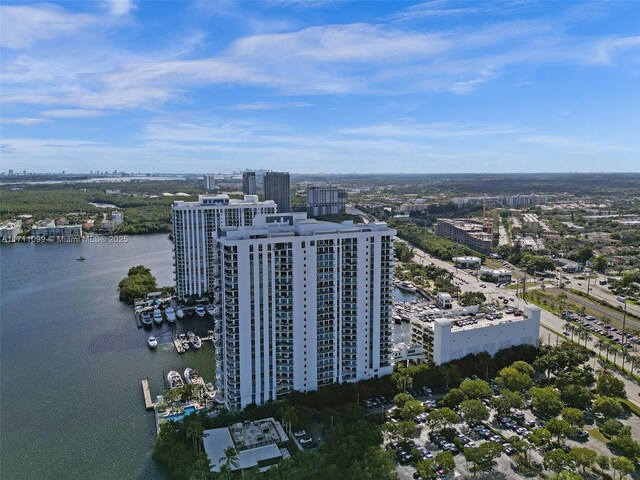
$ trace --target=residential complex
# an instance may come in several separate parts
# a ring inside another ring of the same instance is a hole
[[[31,230],[31,235],[34,237],[40,237],[56,241],[63,241],[73,239],[80,239],[82,236],[82,225],[56,225],[54,220],[44,220],[36,223]]]
[[[437,219],[435,230],[436,235],[442,236],[473,249],[481,253],[487,254],[491,252],[492,246],[492,234],[486,233],[484,225],[480,222],[469,220],[441,219]]]
[[[543,205],[547,204],[550,198],[548,195],[527,194],[527,195],[486,196],[488,197],[481,196],[459,197],[453,198],[452,203],[459,207],[471,207],[482,206],[484,205],[490,208],[502,206],[509,207],[519,207],[533,205]]]
[[[17,237],[20,235],[22,226],[22,220],[11,220],[0,223],[0,243],[13,243],[17,241]]]
[[[482,313],[477,306],[458,308],[446,311],[435,309],[412,316],[411,325],[412,343],[423,347],[426,358],[438,365],[472,354],[486,352],[493,355],[499,350],[522,344],[538,345],[541,309],[531,304],[524,308],[524,315],[500,313],[502,314]]]
[[[206,190],[212,190],[216,188],[216,184],[215,177],[216,176],[209,174],[203,176],[203,188]]]
[[[311,391],[335,382],[356,381],[391,373],[393,262],[393,238],[396,232],[383,223],[355,224],[351,222],[333,223],[307,219],[305,213],[257,215],[251,227],[221,227],[215,241],[214,263],[221,287],[215,329],[219,335],[216,347],[216,374],[219,399],[229,408],[243,408],[250,403],[260,404],[277,399],[293,391]]]
[[[123,212],[116,211],[112,211],[110,220],[102,220],[100,227],[103,230],[110,232],[114,231],[121,226],[124,221],[124,216]]]
[[[242,176],[243,192],[244,195],[257,195],[256,180],[256,172],[252,171],[245,171]]]
[[[528,230],[533,232],[537,232],[540,227],[539,217],[535,214],[526,213],[522,215],[521,223],[523,227]]]
[[[307,190],[307,212],[309,216],[319,216],[333,214],[345,214],[346,202],[347,194],[345,188],[330,187],[310,186]]]
[[[213,237],[220,226],[244,226],[251,225],[256,214],[276,213],[277,207],[273,201],[260,202],[257,196],[245,196],[243,200],[230,199],[227,195],[199,195],[197,202],[176,201],[172,206],[172,228],[174,248],[174,261],[176,293],[181,298],[192,295],[200,296],[207,292],[213,292],[215,286],[213,271]]]
[[[281,213],[287,213],[291,211],[290,186],[290,177],[288,172],[272,172],[270,171],[265,173],[264,182],[264,191],[265,199],[272,200],[277,204],[278,212]]]

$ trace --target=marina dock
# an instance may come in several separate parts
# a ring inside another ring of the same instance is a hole
[[[143,379],[141,382],[145,404],[145,409],[149,410],[154,408],[154,403],[153,403],[151,395],[149,386],[148,381],[147,379]]]

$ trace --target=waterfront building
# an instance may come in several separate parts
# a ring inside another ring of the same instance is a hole
[[[475,269],[481,266],[481,258],[473,256],[466,256],[462,257],[451,257],[455,267],[465,269]]]
[[[517,345],[538,345],[540,324],[540,308],[533,305],[526,305],[522,316],[516,313],[496,315],[492,313],[482,313],[477,306],[453,309],[446,312],[440,311],[422,312],[418,315],[413,315],[410,320],[411,326],[412,344],[424,347],[425,357],[438,365],[462,358],[467,355],[485,352],[494,355],[497,351]]]
[[[45,238],[49,240],[58,241],[63,241],[73,239],[80,239],[82,236],[82,225],[56,225],[55,220],[45,220],[35,223],[31,230],[31,236],[36,237]]]
[[[442,292],[438,292],[436,296],[435,302],[436,306],[444,310],[451,309],[453,306],[453,300],[451,295],[447,293]]]
[[[203,434],[203,448],[211,463],[211,471],[219,473],[225,462],[225,452],[229,447],[235,450],[238,463],[229,465],[230,471],[241,471],[257,467],[261,470],[278,463],[282,460],[290,457],[287,445],[290,439],[280,423],[271,417],[264,419],[233,424],[228,427],[205,430]]]
[[[423,347],[419,345],[410,345],[402,342],[393,346],[392,351],[392,364],[416,364],[418,365],[425,362],[425,357]]]
[[[222,226],[244,226],[251,225],[256,214],[276,213],[277,208],[273,201],[260,202],[257,196],[246,195],[243,200],[230,199],[228,195],[198,195],[198,201],[193,202],[175,201],[172,206],[172,226],[176,293],[181,298],[192,295],[201,296],[206,292],[213,292],[215,286],[213,270],[213,237],[217,229]]]
[[[485,226],[480,222],[466,219],[464,220],[446,219],[438,218],[435,230],[436,235],[445,237],[475,250],[481,253],[487,254],[491,252],[492,246],[492,235],[485,232]]]
[[[294,391],[311,391],[333,383],[358,381],[391,373],[393,264],[393,238],[396,232],[381,222],[363,224],[322,222],[307,218],[305,213],[257,215],[252,227],[221,227],[216,238],[216,259],[221,288],[215,329],[219,335],[216,347],[216,374],[219,399],[230,409],[277,400]]]
[[[479,274],[482,280],[494,283],[504,283],[511,282],[512,278],[512,271],[507,269],[493,269],[481,267]]]
[[[347,194],[344,188],[330,187],[310,186],[307,190],[307,214],[312,217],[317,216],[337,214],[344,214],[346,210],[346,202]]]
[[[203,188],[206,190],[213,190],[216,188],[216,184],[215,175],[209,174],[207,174],[203,176]]]
[[[101,225],[101,229],[111,233],[121,226],[124,221],[124,216],[123,212],[115,211],[111,211],[111,220],[102,220]]]
[[[0,223],[0,243],[14,243],[17,241],[17,237],[20,235],[22,226],[22,221],[14,219]]]
[[[265,173],[264,180],[264,194],[266,200],[272,200],[277,204],[278,212],[281,213],[287,213],[291,211],[290,188],[290,176],[288,172],[274,172],[270,171]]]
[[[242,176],[243,188],[243,195],[257,195],[256,182],[256,172],[252,171],[245,171]]]

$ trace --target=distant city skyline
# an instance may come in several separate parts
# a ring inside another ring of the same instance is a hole
[[[1,84],[2,95],[0,155],[2,171],[57,172],[119,171],[208,173],[266,169],[296,173],[481,173],[640,172],[640,27],[638,2],[481,2],[436,0],[425,2],[258,1],[254,2],[165,2],[114,0],[100,2],[27,3],[6,1],[0,6]]]

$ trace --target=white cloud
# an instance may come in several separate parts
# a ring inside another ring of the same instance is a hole
[[[93,118],[103,116],[107,113],[106,112],[97,110],[73,109],[60,109],[56,110],[51,110],[43,111],[42,114],[43,116],[55,118]]]
[[[43,40],[48,40],[71,35],[95,23],[97,17],[87,14],[74,14],[54,5],[43,3],[29,6],[25,5],[0,5],[0,46],[13,49],[27,47]]]
[[[7,124],[14,124],[18,125],[27,126],[36,125],[47,121],[41,118],[36,118],[22,117],[20,118],[0,118],[0,123]]]
[[[109,9],[111,14],[115,16],[121,16],[129,14],[132,9],[134,8],[134,4],[132,0],[107,0],[106,4]]]
[[[281,102],[262,101],[258,102],[255,102],[232,105],[227,107],[225,109],[242,111],[265,110],[271,110],[291,108],[300,108],[311,107],[313,104],[306,102]]]
[[[415,122],[410,120],[393,123],[385,123],[341,130],[339,133],[350,135],[355,135],[381,137],[407,137],[430,138],[451,138],[478,137],[522,133],[525,129],[508,125],[478,125],[454,123],[450,122],[422,123]]]

